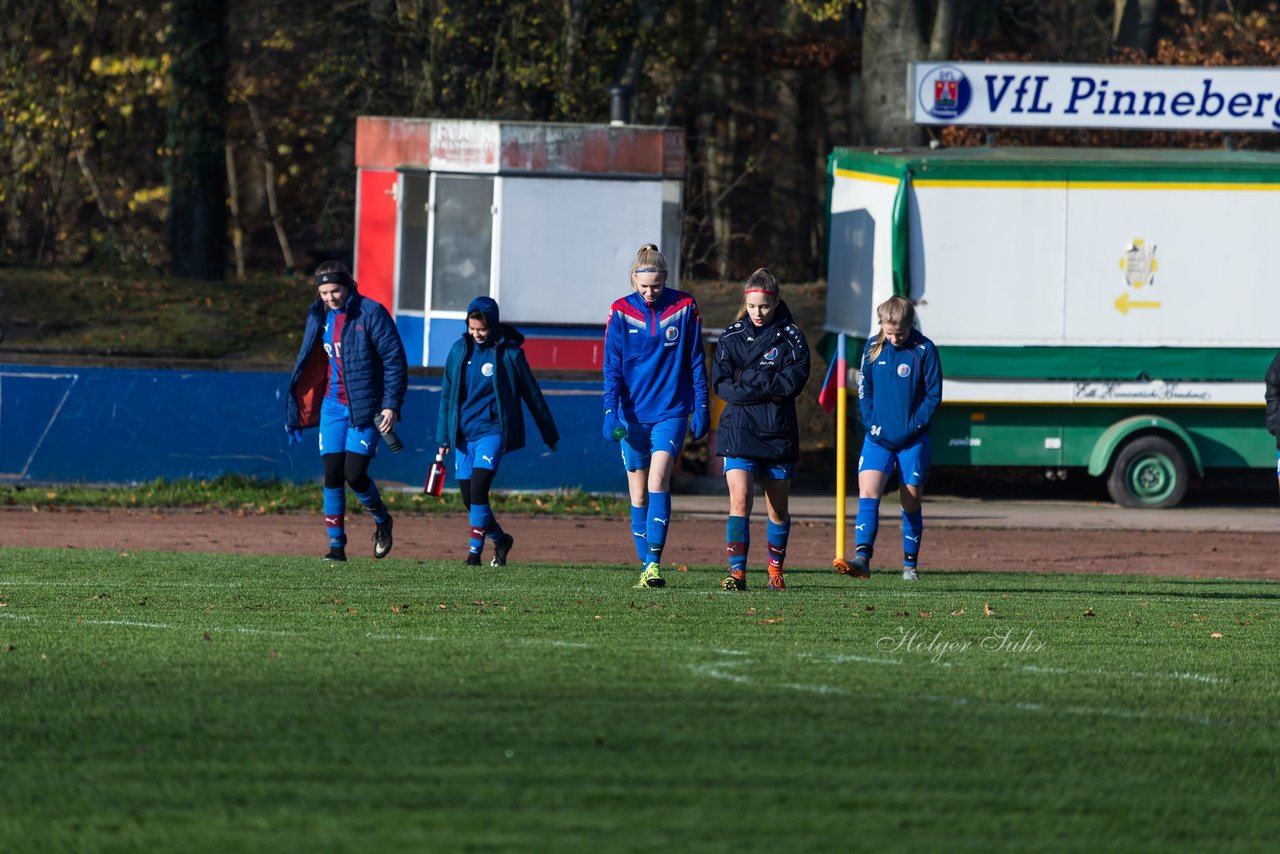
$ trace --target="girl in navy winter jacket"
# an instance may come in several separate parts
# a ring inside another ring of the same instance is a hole
[[[394,431],[407,387],[407,363],[400,336],[387,310],[377,302],[362,297],[344,264],[331,260],[317,267],[318,299],[312,304],[286,398],[285,428],[291,444],[301,441],[301,428],[320,426],[319,448],[324,468],[323,508],[330,546],[324,560],[345,561],[345,488],[348,484],[375,521],[373,557],[384,558],[392,548],[392,519],[367,471],[382,434]]]
[[[724,590],[747,590],[746,577],[754,478],[762,478],[768,516],[767,526],[769,590],[786,590],[783,569],[790,526],[788,506],[790,485],[795,473],[799,439],[795,400],[809,379],[810,363],[808,344],[779,295],[779,283],[767,269],[760,268],[749,277],[744,286],[744,302],[736,321],[721,334],[715,353],[713,379],[715,393],[726,402],[717,431],[717,450],[725,459],[724,469],[731,502],[725,530],[730,574],[722,583]]]
[[[435,439],[442,455],[456,448],[455,472],[464,505],[468,508],[470,537],[466,565],[479,566],[486,536],[494,543],[492,566],[504,566],[515,539],[498,524],[489,503],[490,488],[503,455],[524,448],[525,436],[522,400],[527,403],[546,445],[554,452],[559,438],[554,421],[521,347],[525,337],[511,326],[500,323],[498,303],[487,296],[474,299],[467,308],[467,330],[452,347],[446,361]]]
[[[846,573],[866,579],[878,529],[879,504],[889,477],[897,469],[899,477],[904,560],[902,578],[917,581],[917,563],[922,533],[921,501],[931,462],[930,424],[942,397],[942,368],[935,344],[913,327],[915,316],[913,304],[901,296],[892,296],[876,309],[882,331],[868,342],[862,361],[857,385],[865,437],[858,468],[859,504],[856,520],[856,553]]]
[[[660,565],[670,519],[670,479],[687,431],[691,430],[695,440],[705,437],[709,424],[707,379],[701,337],[701,325],[696,300],[686,293],[666,287],[668,264],[656,245],[646,244],[639,249],[629,274],[634,293],[613,302],[606,328],[604,360],[603,431],[607,440],[620,441],[629,486],[633,541],[643,569],[638,587],[663,587]]]

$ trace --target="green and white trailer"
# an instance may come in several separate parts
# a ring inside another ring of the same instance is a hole
[[[1263,427],[1264,375],[1280,341],[1280,292],[1272,249],[1280,250],[1280,155],[1234,151],[980,148],[940,150],[835,150],[830,158],[827,330],[851,336],[850,366],[876,327],[874,307],[894,293],[914,300],[920,327],[939,347],[944,373],[943,403],[932,429],[934,465],[1039,467],[1057,479],[1076,469],[1105,478],[1112,498],[1123,506],[1172,507],[1183,499],[1191,476],[1228,468],[1275,467],[1276,443]]]

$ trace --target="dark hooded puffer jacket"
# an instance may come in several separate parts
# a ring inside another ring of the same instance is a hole
[[[494,382],[504,453],[524,448],[526,441],[522,402],[526,403],[546,446],[558,444],[559,437],[553,418],[521,348],[525,339],[522,333],[508,325],[500,323],[498,304],[490,297],[478,297],[468,306],[467,313],[478,310],[484,314],[496,350]],[[436,444],[441,447],[456,448],[459,431],[459,416],[461,409],[461,372],[476,343],[465,331],[450,350],[444,370],[442,394],[436,430]]]

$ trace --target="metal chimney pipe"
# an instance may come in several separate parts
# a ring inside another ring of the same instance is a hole
[[[610,102],[609,120],[611,126],[621,126],[630,123],[632,87],[624,84],[609,86]]]

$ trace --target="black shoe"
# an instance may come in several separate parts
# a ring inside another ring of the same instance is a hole
[[[481,566],[481,559],[479,554],[469,553],[464,563],[467,566]]]
[[[507,557],[514,543],[514,539],[510,534],[504,533],[494,544],[495,555],[491,561],[491,566],[498,567],[505,566],[507,562]]]
[[[374,543],[373,558],[382,560],[390,551],[393,544],[392,532],[393,520],[389,513],[385,522],[377,523],[373,537]]]
[[[323,556],[322,560],[336,562],[346,562],[345,548],[341,547],[331,547],[328,553]]]

